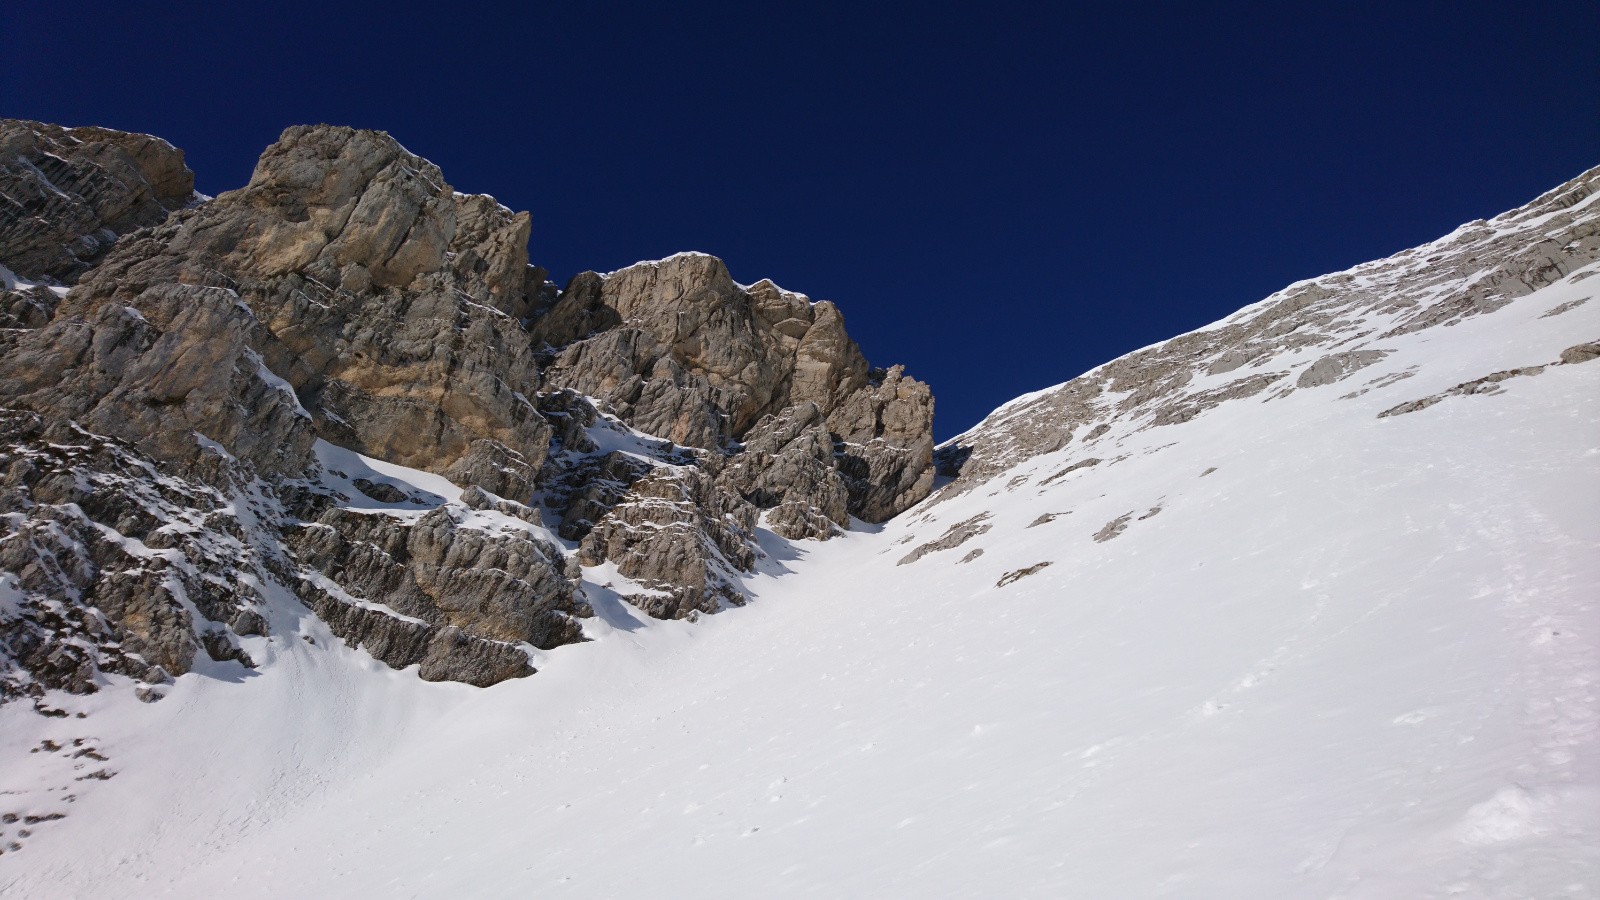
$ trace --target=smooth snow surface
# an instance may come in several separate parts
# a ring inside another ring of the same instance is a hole
[[[260,670],[210,663],[151,706],[120,690],[50,701],[87,717],[43,718],[21,703],[0,708],[0,758],[28,762],[0,773],[0,812],[64,813],[0,859],[0,894],[13,897],[1065,897],[1600,897],[1600,361],[1560,366],[1384,420],[1378,412],[1499,370],[1553,362],[1565,347],[1600,336],[1600,302],[1540,316],[1595,289],[1570,278],[1487,315],[1383,342],[1393,353],[1347,382],[1222,405],[1184,424],[1110,435],[1118,457],[1038,487],[1076,451],[1037,456],[982,488],[823,544],[770,541],[751,605],[693,623],[648,621],[601,587],[609,573],[590,569],[594,641],[542,655],[539,675],[486,689],[424,682],[345,647],[285,596],[273,625],[282,636],[245,641]],[[328,469],[444,494],[447,487],[324,447]],[[992,531],[903,566],[896,561],[953,525],[987,511]],[[72,739],[87,739],[108,762],[70,759]],[[1120,518],[1125,530],[1100,543],[1092,537]],[[26,753],[47,738],[67,751]],[[1003,575],[1050,563],[999,588]]]

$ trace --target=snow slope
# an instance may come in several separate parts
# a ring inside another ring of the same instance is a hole
[[[1600,337],[1593,264],[1493,312],[1384,341],[1391,353],[1349,381],[1223,404],[1179,424],[1106,434],[1107,461],[1049,480],[1083,453],[1071,448],[1030,458],[972,490],[823,544],[770,541],[750,606],[694,622],[651,622],[605,591],[606,572],[589,570],[593,641],[541,655],[538,675],[484,689],[421,681],[344,647],[285,596],[278,614],[301,638],[248,639],[258,673],[227,662],[180,679],[160,704],[133,704],[125,691],[53,699],[68,716],[46,719],[15,703],[0,710],[0,812],[66,818],[0,826],[22,849],[0,855],[0,895],[21,897],[1000,896],[1151,897],[1600,897],[1600,361],[1558,365],[1398,416],[1379,413],[1500,371],[1555,362],[1565,348]],[[959,534],[989,530],[901,565],[914,549],[985,513]]]

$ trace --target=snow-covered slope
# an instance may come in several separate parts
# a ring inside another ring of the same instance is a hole
[[[1593,258],[1570,260],[1514,297],[1420,329],[1399,327],[1416,309],[1371,307],[1321,330],[1366,331],[1381,356],[1284,390],[1243,395],[1152,426],[1147,410],[1116,418],[1091,440],[985,454],[959,482],[899,519],[824,543],[769,540],[750,606],[696,622],[649,620],[607,591],[608,570],[587,570],[591,642],[542,654],[539,675],[484,689],[422,682],[344,647],[307,613],[297,639],[255,637],[243,648],[264,665],[249,675],[225,663],[178,680],[161,704],[138,705],[120,691],[52,699],[67,715],[47,719],[16,703],[0,709],[0,813],[5,813],[0,892],[8,896],[451,897],[569,896],[1600,897],[1600,363],[1580,346],[1600,338]],[[1326,350],[1287,344],[1271,365],[1303,374]],[[1197,371],[1190,392],[1217,388]]]

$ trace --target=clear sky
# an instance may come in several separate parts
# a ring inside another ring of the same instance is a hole
[[[259,152],[291,123],[327,122],[382,129],[440,165],[453,185],[533,212],[532,258],[560,279],[693,248],[723,256],[738,281],[770,277],[785,287],[837,302],[873,364],[903,363],[935,390],[940,438],[954,435],[1012,396],[1065,380],[1114,356],[1212,321],[1291,282],[1390,254],[1525,201],[1600,162],[1600,2],[1564,3],[1101,4],[639,3],[87,2],[5,4],[0,13],[0,115],[153,132],[186,149],[201,190],[211,194],[243,185]]]

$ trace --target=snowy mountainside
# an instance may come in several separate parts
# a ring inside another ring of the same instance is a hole
[[[1524,205],[1487,221],[1474,221],[1431,243],[1342,272],[1299,282],[1214,324],[1123,356],[1064,384],[1008,402],[973,429],[939,448],[945,467],[961,469],[962,483],[945,498],[983,481],[1016,461],[1067,446],[1108,446],[1121,438],[1107,433],[1118,420],[1153,429],[1183,421],[1220,404],[1255,397],[1271,402],[1293,392],[1341,382],[1351,393],[1364,393],[1413,376],[1416,370],[1379,367],[1354,377],[1392,353],[1391,342],[1405,334],[1437,332],[1572,276],[1600,255],[1600,217],[1595,208],[1600,171],[1592,170]],[[1574,339],[1595,340],[1596,334],[1574,332]]]
[[[489,687],[425,682],[346,645],[281,586],[264,584],[272,627],[238,639],[256,669],[202,659],[150,706],[120,691],[48,696],[51,717],[19,704],[0,705],[0,816],[0,894],[50,898],[117,892],[161,896],[579,896],[1600,897],[1600,402],[1596,171],[1520,210],[1394,258],[1295,286],[1223,321],[1008,405],[941,451],[957,479],[901,516],[818,543],[757,531],[763,555],[739,584],[752,603],[699,621],[653,619],[622,598],[640,593],[609,562],[580,566],[586,642],[533,653],[540,675]],[[389,516],[453,491],[433,474],[322,449],[325,469],[392,487],[355,514]],[[605,420],[605,445],[648,456],[649,441]],[[539,527],[510,511],[479,520],[486,529]],[[572,551],[548,528],[536,539]]]

